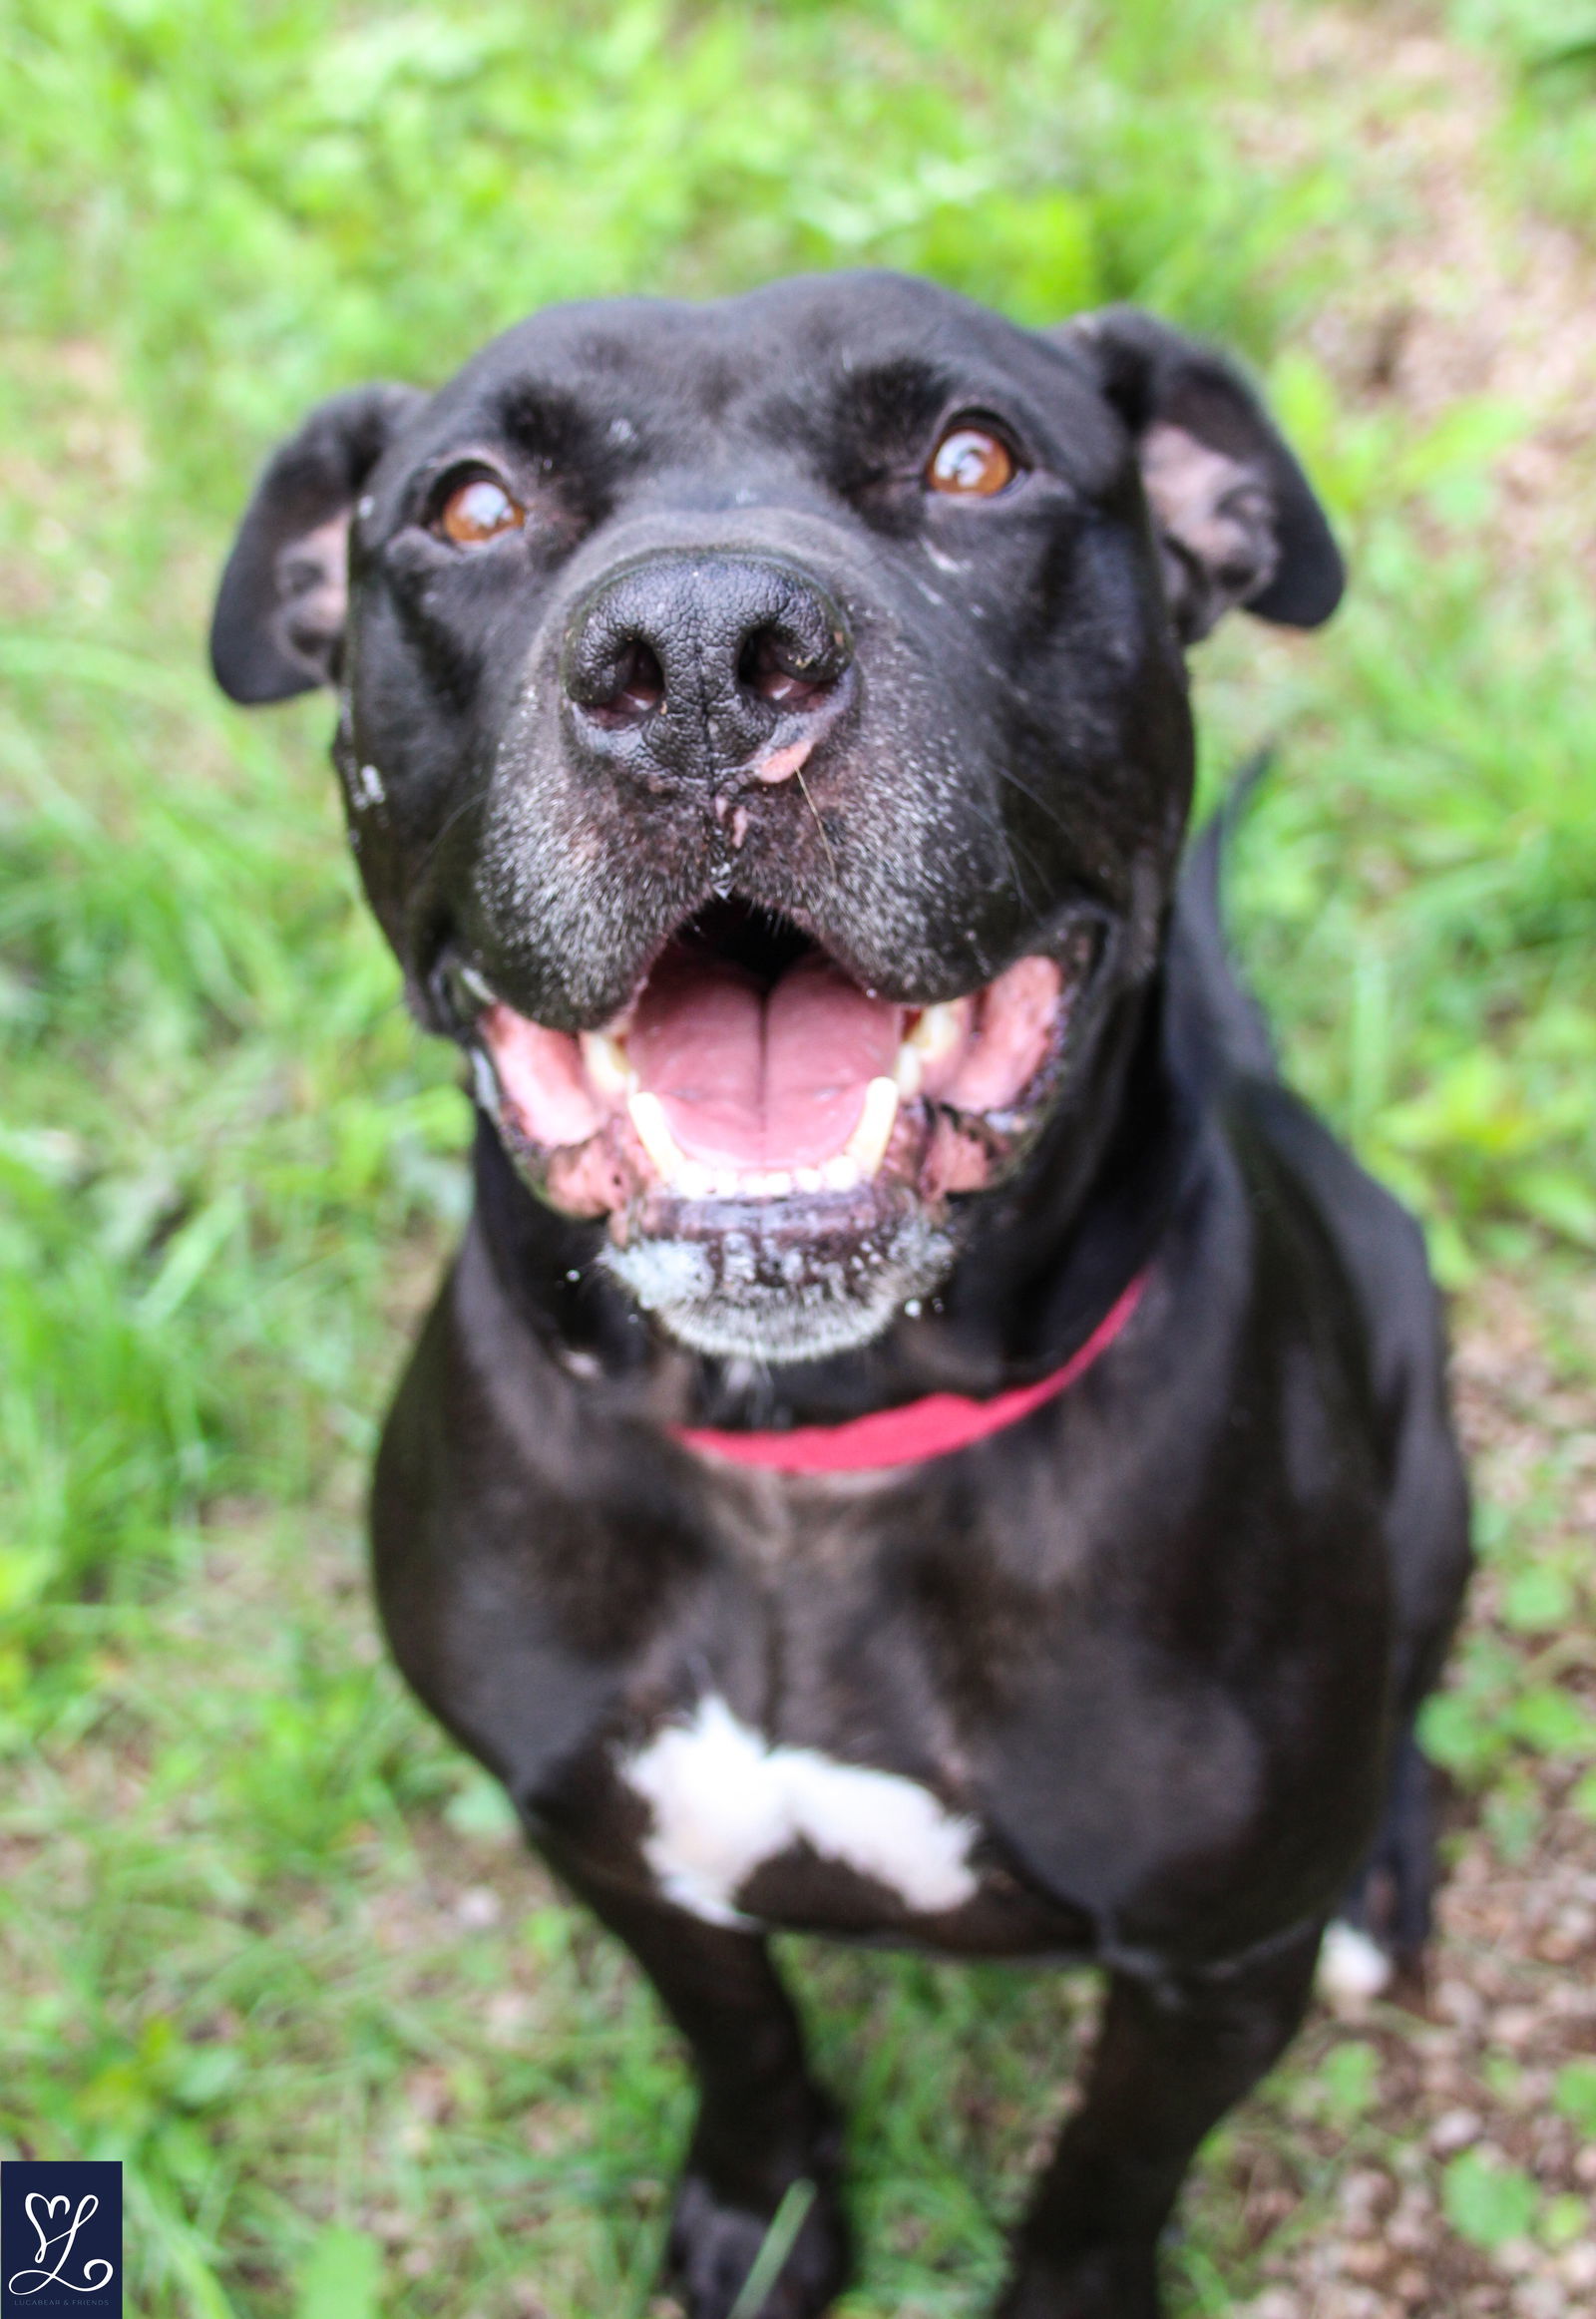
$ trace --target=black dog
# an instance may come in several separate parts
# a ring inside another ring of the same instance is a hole
[[[760,2310],[770,2319],[820,2313],[848,2270],[836,2115],[814,2083],[762,1935],[790,1926],[964,1954],[1095,1958],[1109,1975],[1090,2083],[1017,2232],[1006,2319],[1142,2319],[1158,2310],[1154,2247],[1198,2141],[1283,2050],[1305,2008],[1325,1925],[1340,1906],[1389,1957],[1421,1940],[1430,1870],[1411,1718],[1441,1659],[1467,1565],[1465,1493],[1445,1410],[1440,1330],[1417,1231],[1278,1082],[1261,1025],[1223,962],[1210,846],[1173,898],[1194,765],[1182,649],[1231,606],[1311,627],[1340,597],[1340,559],[1302,475],[1244,384],[1216,356],[1129,310],[1034,335],[924,283],[871,274],[794,282],[715,306],[614,303],[550,311],[500,338],[436,395],[380,386],[326,403],[267,467],[223,579],[212,639],[218,679],[240,701],[338,686],[337,761],[364,883],[425,1024],[462,1042],[478,1074],[477,1215],[387,1422],[373,1504],[377,1581],[392,1648],[423,1701],[506,1783],[542,1852],[638,1959],[693,2051],[702,2101],[669,2242],[672,2273],[694,2319],[727,2319],[778,2209],[806,2214]]]

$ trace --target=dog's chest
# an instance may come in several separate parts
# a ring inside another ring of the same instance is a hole
[[[951,1807],[927,1783],[872,1764],[845,1760],[820,1748],[783,1743],[737,1718],[721,1696],[703,1695],[688,1716],[668,1722],[620,1761],[621,1778],[649,1813],[641,1852],[659,1889],[676,1904],[713,1923],[750,1922],[758,1874],[778,1863],[807,1864],[811,1892],[821,1897],[840,1870],[879,1889],[911,1917],[942,1916],[975,1899],[982,1882],[971,1855],[982,1832],[975,1818]]]
[[[716,1525],[728,1552],[682,1627],[647,1656],[622,1739],[610,1750],[640,1862],[654,1889],[706,1922],[788,1925],[982,1947],[1018,1943],[1018,1889],[990,1821],[979,1763],[980,1739],[956,1705],[960,1669],[926,1610],[922,1551],[936,1509],[884,1492],[854,1490],[742,1500],[742,1523]]]

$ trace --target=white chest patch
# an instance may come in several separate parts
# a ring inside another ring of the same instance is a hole
[[[738,1721],[719,1697],[700,1700],[689,1723],[668,1726],[621,1765],[622,1777],[651,1807],[653,1823],[643,1854],[666,1897],[707,1921],[727,1925],[747,1924],[732,1897],[754,1869],[803,1840],[819,1855],[845,1864],[891,1889],[916,1911],[933,1913],[956,1907],[977,1893],[978,1880],[967,1859],[978,1830],[974,1821],[949,1813],[924,1786],[899,1774],[838,1761],[814,1749],[773,1744]]]

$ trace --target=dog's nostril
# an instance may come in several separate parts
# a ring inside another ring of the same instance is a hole
[[[622,667],[613,705],[628,714],[641,717],[659,706],[664,698],[665,682],[661,665],[654,651],[640,639],[633,639]]]
[[[599,581],[573,610],[562,650],[561,677],[581,747],[653,778],[660,770],[677,779],[773,761],[772,751],[818,735],[819,726],[846,703],[853,645],[843,607],[801,570],[751,556],[674,549],[624,565]]]
[[[775,627],[759,628],[745,640],[739,659],[738,680],[741,686],[781,709],[800,709],[810,705],[830,689],[835,676],[824,655],[808,653],[794,640]]]
[[[633,638],[623,647],[615,663],[609,688],[600,699],[583,702],[587,715],[601,726],[616,728],[639,724],[663,704],[666,683],[659,659],[651,647],[640,638]]]

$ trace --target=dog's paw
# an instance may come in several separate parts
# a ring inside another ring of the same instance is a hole
[[[1436,1871],[1430,1767],[1410,1734],[1397,1750],[1382,1824],[1370,1855],[1325,1935],[1317,1978],[1321,1994],[1334,2005],[1357,2005],[1388,1994],[1402,2002],[1421,1993]]]
[[[1009,2284],[995,2313],[993,2319],[1161,2319],[1164,2307],[1159,2294],[1156,2255],[1152,2248],[1118,2246],[1093,2249],[1063,2260],[1021,2255]]]
[[[702,2175],[688,2171],[678,2191],[666,2256],[666,2284],[681,2301],[689,2319],[819,2319],[842,2289],[850,2269],[849,2235],[839,2199],[831,2181],[799,2177],[774,2213],[758,2213],[723,2200]],[[765,2277],[754,2276],[763,2256]],[[790,2242],[783,2251],[780,2242],[791,2230]]]
[[[1316,1972],[1316,1988],[1323,1999],[1335,2008],[1358,2008],[1389,1992],[1397,1972],[1397,1961],[1385,1944],[1361,1926],[1337,1918],[1326,1930]]]

